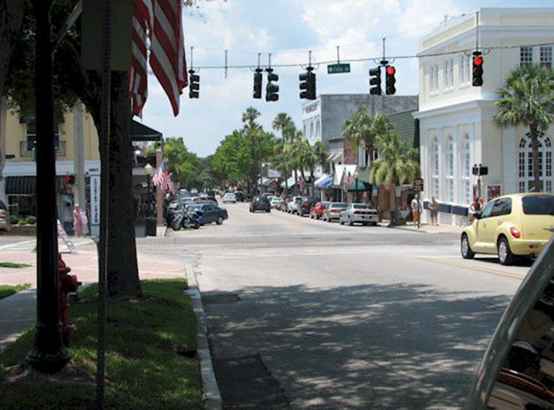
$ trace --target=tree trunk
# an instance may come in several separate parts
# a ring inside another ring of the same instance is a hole
[[[534,126],[530,126],[530,134],[532,145],[532,158],[533,164],[532,162],[534,181],[534,192],[540,192],[541,190],[540,184],[539,165],[539,134],[537,128]]]
[[[4,86],[8,71],[11,56],[16,39],[20,32],[23,19],[23,15],[25,7],[25,0],[0,0],[0,86],[0,97],[4,96]]]
[[[303,168],[301,168],[300,173],[301,173],[301,177],[303,182],[303,187],[300,193],[304,195],[306,191],[306,182],[305,173]]]
[[[110,246],[108,250],[108,292],[110,297],[136,297],[142,294],[138,269],[135,233],[135,211],[132,178],[132,149],[129,131],[130,120],[131,116],[127,85],[128,77],[127,73],[112,72],[112,104],[110,150],[110,185],[109,189],[110,201]],[[99,117],[95,116],[96,129],[100,129]],[[105,161],[102,150],[100,150],[101,161]],[[105,144],[105,141],[100,140],[100,144]]]

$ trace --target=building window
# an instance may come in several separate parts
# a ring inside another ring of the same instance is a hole
[[[448,71],[450,87],[453,87],[454,85],[454,60],[452,59],[450,60],[449,69],[449,73]]]
[[[430,88],[431,92],[435,92],[439,90],[439,66],[435,65],[431,67],[430,72]]]
[[[520,192],[525,192],[526,188],[530,191],[534,191],[533,157],[533,151],[532,142],[526,138],[522,138],[519,143],[518,162],[518,166],[519,188]],[[538,169],[541,187],[541,191],[544,187],[550,193],[552,189],[552,182],[553,178],[552,171],[552,143],[550,138],[546,137],[542,142],[539,142]]]
[[[465,204],[470,204],[472,199],[471,182],[471,153],[470,138],[468,134],[465,134],[463,139],[462,146],[462,159],[463,181],[463,199]]]
[[[525,65],[532,64],[533,60],[533,51],[532,47],[521,47],[520,52],[520,65]]]
[[[431,192],[433,197],[439,199],[440,189],[440,151],[438,139],[437,137],[434,137],[432,141],[432,148],[431,146],[432,156],[432,188]]]
[[[551,69],[552,67],[552,47],[550,46],[542,46],[544,47],[540,47],[540,62],[541,66],[546,67],[544,68]]]
[[[316,123],[315,137],[316,139],[320,139],[320,135],[321,131],[320,123],[318,120]]]
[[[314,138],[314,124],[312,121],[310,124],[310,133],[309,138],[310,140]]]
[[[464,84],[466,81],[466,67],[465,69],[466,63],[466,57],[465,55],[461,55],[460,57],[459,70],[460,83]]]
[[[446,177],[447,189],[447,199],[450,203],[455,201],[454,179],[455,175],[454,171],[455,167],[454,160],[455,155],[454,150],[454,140],[452,136],[449,136],[447,146],[447,173]]]

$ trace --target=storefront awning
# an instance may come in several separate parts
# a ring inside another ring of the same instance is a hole
[[[160,141],[163,139],[162,133],[134,120],[131,120],[130,129],[130,133],[131,141],[135,142],[139,142]]]
[[[355,179],[353,183],[350,187],[347,188],[348,191],[369,191],[371,186],[367,183],[359,179]]]
[[[323,175],[323,176],[317,179],[314,183],[316,188],[322,189],[326,189],[332,186],[333,184],[333,177],[329,175]]]

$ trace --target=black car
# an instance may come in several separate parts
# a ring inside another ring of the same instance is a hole
[[[215,205],[207,203],[201,204],[194,204],[189,206],[194,213],[199,224],[203,225],[216,222],[216,224],[221,225],[224,220],[228,219],[228,215],[227,210],[221,208]]]
[[[245,195],[244,193],[240,191],[236,191],[235,193],[234,191],[235,197],[237,202],[244,202],[245,200]]]
[[[264,196],[256,196],[252,201],[250,205],[250,212],[255,212],[260,210],[264,211],[268,213],[271,212],[271,206],[270,202],[268,198]]]

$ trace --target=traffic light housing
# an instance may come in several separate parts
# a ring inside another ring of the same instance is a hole
[[[262,97],[262,86],[263,78],[262,69],[259,68],[255,70],[254,77],[253,98],[256,99],[261,99]]]
[[[199,85],[200,80],[200,76],[194,73],[196,72],[193,69],[189,70],[189,98],[192,99],[198,99],[199,97],[200,83]]]
[[[483,71],[484,59],[482,54],[480,51],[476,51],[473,53],[472,68],[473,66],[472,73],[472,85],[475,87],[481,87],[483,84]]]
[[[279,100],[279,85],[275,83],[279,81],[279,76],[273,73],[273,68],[266,68],[267,75],[266,96],[266,102],[274,102]]]
[[[394,95],[396,92],[395,84],[396,82],[395,73],[396,75],[396,69],[394,66],[388,65],[385,67],[386,77],[386,94],[389,95]]]
[[[381,80],[381,68],[380,66],[369,70],[370,79],[369,83],[370,87],[370,95],[382,95]]]
[[[299,75],[300,86],[300,99],[315,100],[316,98],[316,76],[313,72],[314,68],[310,66],[306,68],[306,73]]]

